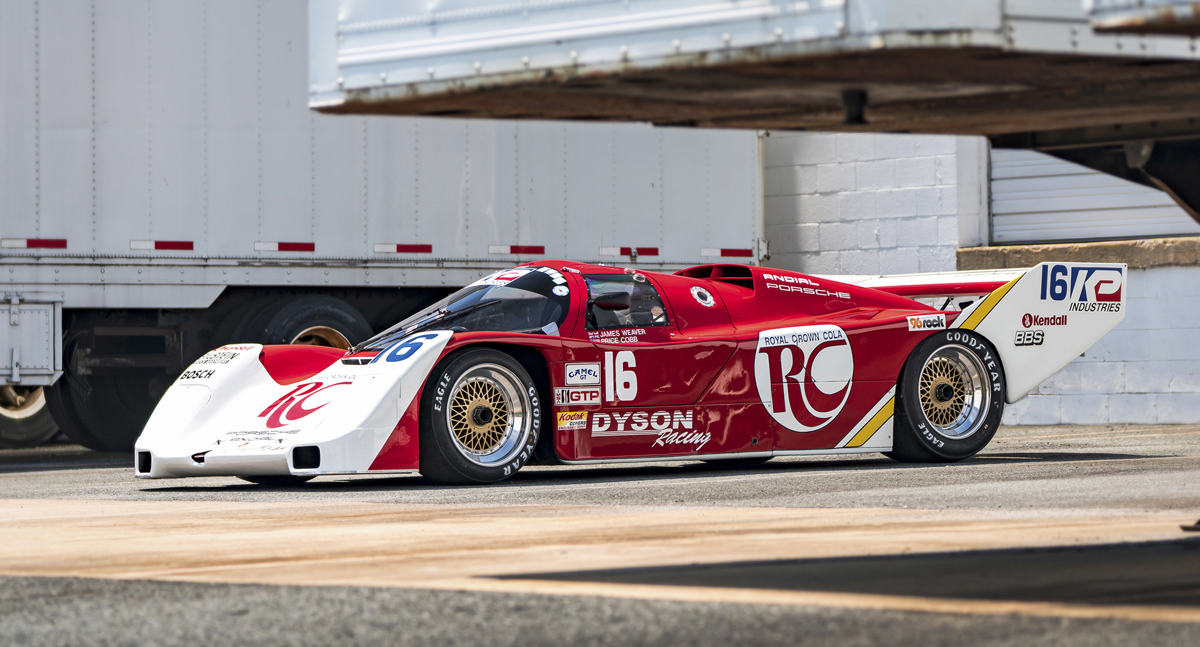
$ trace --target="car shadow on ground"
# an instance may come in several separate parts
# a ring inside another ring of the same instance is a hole
[[[797,560],[755,561],[607,570],[506,575],[497,579],[505,579],[807,591],[979,600],[1064,603],[1096,605],[1156,605],[1200,607],[1200,537],[1171,541],[1028,549],[1014,549]]]
[[[73,470],[87,469],[124,468],[133,469],[133,452],[96,452],[76,446],[65,445],[15,450],[0,450],[0,474],[9,473]]]
[[[591,466],[536,466],[522,470],[510,479],[484,487],[511,488],[592,484],[625,480],[670,480],[699,477],[749,476],[788,473],[808,473],[875,470],[931,469],[935,467],[982,466],[990,465],[1125,460],[1156,458],[1147,455],[1095,452],[1011,452],[978,456],[959,463],[937,464],[900,463],[882,456],[860,457],[856,456],[832,459],[777,460],[754,466],[723,465],[721,461],[702,462]],[[262,492],[279,491],[302,492],[367,492],[384,490],[419,489],[432,491],[482,487],[473,485],[441,485],[416,475],[399,476],[347,477],[326,477],[300,484],[283,486],[267,486],[232,480],[226,485],[168,485],[143,487],[142,492],[227,492],[241,490]]]

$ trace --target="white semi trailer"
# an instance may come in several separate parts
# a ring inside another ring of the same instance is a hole
[[[307,2],[229,0],[124,2],[9,0],[0,4],[0,266],[7,325],[0,325],[0,442],[10,446],[40,443],[58,428],[83,445],[99,449],[128,450],[161,393],[196,356],[223,342],[308,343],[346,347],[488,271],[547,256],[660,269],[679,268],[719,258],[756,264],[762,255],[760,143],[754,131],[704,132],[631,125],[323,116],[308,110]]]

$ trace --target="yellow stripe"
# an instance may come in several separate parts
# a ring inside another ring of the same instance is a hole
[[[844,447],[859,447],[867,442],[893,414],[894,410],[894,397],[892,397],[850,441]]]
[[[1012,280],[994,291],[985,298],[966,320],[958,327],[967,330],[974,330],[1007,293],[1024,275]]]

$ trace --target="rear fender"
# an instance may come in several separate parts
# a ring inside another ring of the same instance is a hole
[[[1007,379],[1006,402],[1011,403],[1021,398],[1084,352],[1123,320],[1127,295],[1126,285],[1128,270],[1125,264],[1097,263],[1062,263],[1046,262],[1035,266],[964,310],[944,334],[952,334],[953,328],[973,330],[987,338],[997,350]]]

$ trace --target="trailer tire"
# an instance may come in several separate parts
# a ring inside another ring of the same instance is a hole
[[[233,309],[215,329],[212,339],[212,346],[217,347],[228,344],[239,343],[261,343],[256,340],[248,339],[247,331],[252,320],[264,312],[270,310],[270,306],[279,300],[279,296],[259,299],[253,299],[242,304]]]
[[[46,400],[46,406],[61,431],[73,442],[95,451],[108,451],[107,447],[91,432],[81,418],[72,395],[72,379],[68,369],[51,387],[44,389]],[[68,367],[72,365],[71,359],[75,349],[74,338],[68,338],[64,343],[64,366]]]
[[[216,340],[221,343],[302,344],[347,348],[370,337],[373,333],[370,325],[357,309],[340,299],[325,295],[304,295],[295,297],[268,299],[243,305],[233,312],[218,331]]]
[[[68,376],[64,374],[55,384],[45,390],[47,408],[62,432],[73,442],[94,451],[107,451],[106,447],[88,431],[74,407],[67,384]]]
[[[261,318],[256,318],[249,332],[267,344],[304,344],[344,348],[348,348],[370,337],[373,332],[368,322],[353,306],[339,299],[323,295],[308,295],[287,300]]]
[[[7,386],[0,386],[0,429],[0,447],[11,448],[33,447],[48,441],[58,433],[59,428],[46,405],[45,387],[26,388]]]
[[[108,375],[64,376],[72,403],[79,419],[90,434],[98,443],[101,451],[122,452],[131,451],[159,399],[152,392],[156,387],[155,382],[166,377],[159,371],[141,371],[119,375]]]

